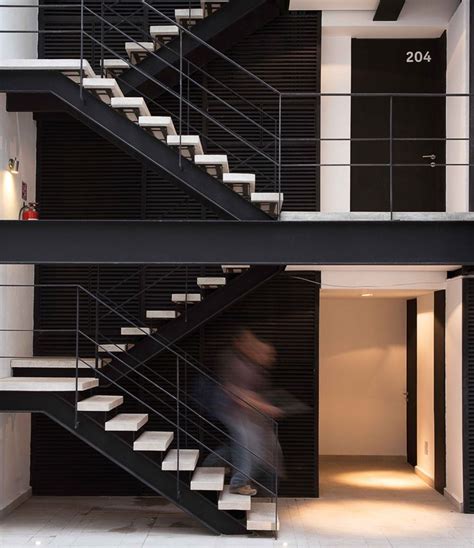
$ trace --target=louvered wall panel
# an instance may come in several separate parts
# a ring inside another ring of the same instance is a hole
[[[467,513],[474,513],[474,280],[467,278],[463,280],[463,438],[464,492],[464,511]]]

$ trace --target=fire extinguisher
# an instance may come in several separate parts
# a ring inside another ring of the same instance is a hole
[[[39,220],[39,214],[37,209],[39,204],[33,202],[27,203],[25,201],[19,213],[19,220],[28,221],[35,221]]]

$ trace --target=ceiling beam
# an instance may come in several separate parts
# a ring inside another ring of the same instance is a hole
[[[397,21],[406,1],[404,0],[380,0],[379,5],[377,9],[373,21]]]
[[[40,221],[34,222],[0,221],[0,264],[205,264],[221,265],[226,264],[347,265],[474,265],[474,222],[442,221],[368,221],[336,222],[332,221],[296,222],[180,221]]]

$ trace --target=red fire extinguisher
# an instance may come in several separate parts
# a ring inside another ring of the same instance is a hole
[[[39,204],[32,202],[28,203],[24,202],[23,206],[20,210],[19,215],[19,220],[28,221],[35,221],[39,220],[39,214],[37,209]]]

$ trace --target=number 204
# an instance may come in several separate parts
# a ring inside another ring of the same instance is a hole
[[[432,59],[430,52],[430,51],[423,52],[421,51],[407,51],[406,55],[407,57],[406,62],[409,63],[420,63],[424,62],[431,63]]]

